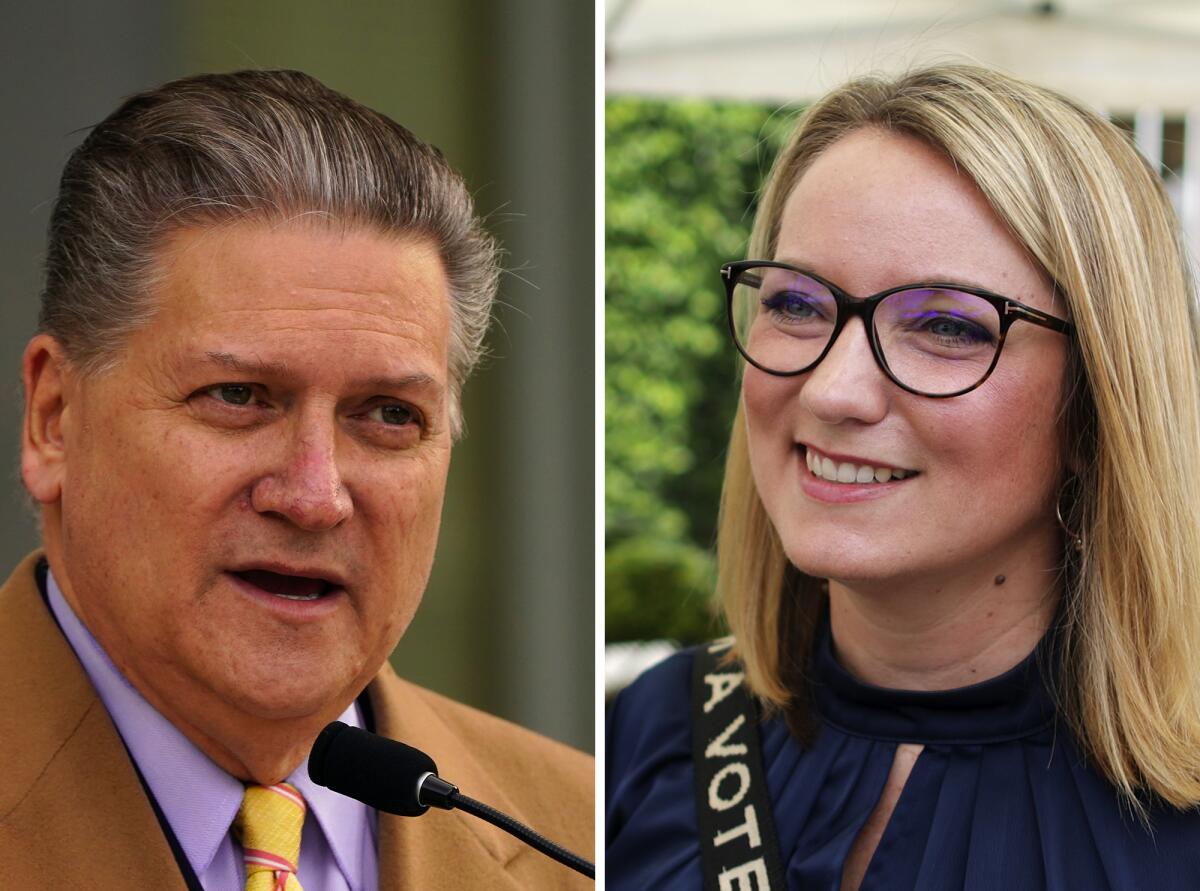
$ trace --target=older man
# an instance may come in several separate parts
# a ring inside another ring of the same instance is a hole
[[[8,767],[0,789],[0,887],[369,889],[569,887],[581,878],[471,817],[444,811],[409,820],[380,814],[308,781],[306,755],[322,726],[336,718],[425,748],[466,793],[521,818],[572,849],[592,850],[591,759],[400,681],[385,663],[417,607],[431,567],[452,443],[461,425],[459,392],[478,356],[495,289],[497,251],[476,218],[465,186],[437,152],[392,121],[296,72],[244,72],[185,79],[132,98],[94,129],[67,164],[52,220],[40,327],[25,351],[22,478],[41,510],[45,553],[29,557],[0,591],[0,731]]]

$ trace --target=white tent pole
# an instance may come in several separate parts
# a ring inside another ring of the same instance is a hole
[[[1138,149],[1156,172],[1161,170],[1162,160],[1163,117],[1161,109],[1153,106],[1142,106],[1135,112],[1134,127],[1135,140]]]
[[[1186,240],[1192,251],[1193,258],[1200,257],[1200,108],[1191,108],[1184,117],[1183,150],[1183,160],[1180,193],[1180,213]]]

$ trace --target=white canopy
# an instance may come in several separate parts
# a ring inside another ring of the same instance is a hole
[[[606,0],[606,88],[609,93],[798,101],[814,98],[847,78],[874,70],[893,71],[922,62],[955,58],[976,61],[1069,93],[1099,108],[1126,114],[1148,105],[1175,117],[1200,106],[1200,3],[1183,0],[1043,0],[822,0]]]

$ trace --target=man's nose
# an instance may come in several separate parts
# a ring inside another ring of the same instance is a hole
[[[876,361],[862,319],[852,318],[839,333],[829,351],[817,366],[807,374],[799,398],[818,419],[830,424],[853,420],[865,423],[877,423],[886,415],[888,407],[888,380]]]
[[[281,516],[300,528],[311,531],[329,530],[346,521],[353,514],[353,502],[338,465],[336,450],[336,430],[333,423],[309,422],[297,425],[283,445],[282,456],[274,470],[256,481],[251,490],[251,503],[256,512]]]

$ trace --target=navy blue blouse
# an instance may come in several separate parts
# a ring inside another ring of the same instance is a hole
[[[1200,889],[1200,812],[1153,808],[1150,832],[1123,807],[1113,788],[1086,764],[1043,682],[1046,644],[1009,672],[979,684],[951,691],[921,692],[882,689],[857,681],[838,664],[827,629],[818,638],[813,664],[814,696],[821,725],[814,744],[805,750],[790,736],[782,719],[769,719],[761,728],[763,762],[789,888],[837,891],[849,849],[879,799],[899,742],[924,744],[860,887],[867,891],[1101,889]],[[686,650],[647,672],[619,696],[609,711],[607,731],[607,889],[699,889],[703,887],[694,798],[689,701],[692,654]]]

